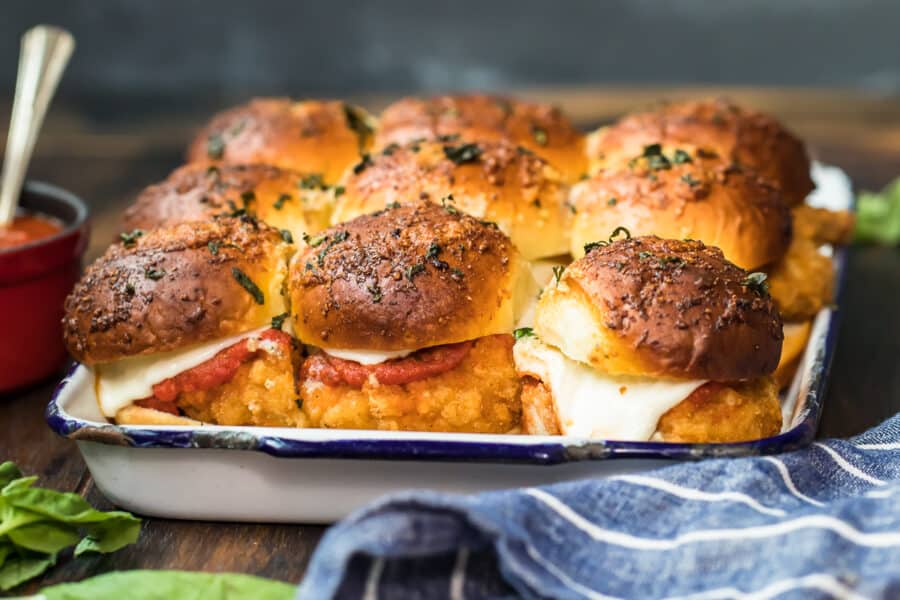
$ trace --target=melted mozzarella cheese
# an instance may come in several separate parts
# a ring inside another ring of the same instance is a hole
[[[209,360],[219,352],[246,338],[253,337],[270,328],[268,325],[264,327],[196,347],[151,355],[132,357],[109,363],[94,366],[97,399],[103,416],[114,417],[118,411],[135,401],[153,396],[152,386]]]
[[[365,365],[372,365],[382,363],[392,359],[404,357],[417,351],[413,349],[409,350],[385,351],[362,350],[346,349],[321,348],[322,351],[334,357],[359,363]]]
[[[705,382],[701,380],[665,380],[628,376],[612,376],[598,371],[588,365],[570,359],[557,350],[541,342],[537,337],[532,336],[519,339],[514,346],[514,356],[517,369],[520,373],[536,376],[550,389],[561,430],[564,435],[602,439],[647,441],[653,436],[661,416],[684,399]]]

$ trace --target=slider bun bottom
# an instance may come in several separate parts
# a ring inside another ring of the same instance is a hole
[[[402,385],[384,385],[365,383],[361,389],[343,385],[333,386],[309,378],[302,383],[301,394],[304,409],[313,427],[360,429],[486,433],[512,433],[519,427],[521,408],[519,401],[520,383],[514,368],[510,344],[496,335],[478,339],[462,363],[454,369],[427,379]]]
[[[200,421],[149,408],[146,408],[135,405],[129,405],[119,410],[116,414],[114,419],[117,424],[122,425],[174,425],[197,426],[203,425]]]
[[[232,380],[211,390],[180,393],[176,402],[185,417],[133,405],[122,409],[116,415],[116,423],[123,424],[165,425],[198,425],[202,423],[218,425],[287,427],[306,427],[307,419],[297,405],[292,357],[286,352],[261,352],[257,358],[240,365]]]
[[[811,331],[812,320],[798,323],[784,323],[784,338],[781,357],[777,369],[773,375],[780,390],[789,386],[799,365],[800,360],[806,347]]]
[[[669,442],[694,443],[722,443],[743,441],[768,437],[778,433],[783,425],[777,385],[772,377],[763,377],[749,382],[730,384],[722,390],[708,397],[690,396],[665,413],[660,419],[653,439]],[[526,378],[522,389],[523,432],[534,435],[562,435],[550,388],[538,379]]]

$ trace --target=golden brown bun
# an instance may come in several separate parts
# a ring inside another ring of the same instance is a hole
[[[572,359],[587,363],[608,374],[733,381],[754,378],[773,372],[778,363],[782,342],[782,322],[770,297],[758,286],[751,284],[747,273],[724,259],[720,250],[695,241],[664,240],[653,236],[619,241],[594,249],[565,269],[558,282],[545,287],[536,309],[534,329],[541,339]]]
[[[511,433],[519,426],[521,410],[519,398],[520,383],[514,368],[511,350],[511,336],[489,336],[477,340],[466,357],[455,369],[425,379],[401,385],[390,385],[368,382],[359,388],[342,385],[333,386],[311,379],[304,380],[301,385],[302,405],[312,427],[481,433]]]
[[[406,97],[388,106],[381,114],[379,131],[376,136],[375,149],[381,149],[393,143],[402,145],[411,141],[457,135],[464,141],[481,141],[505,139],[529,149],[547,160],[561,172],[566,181],[575,181],[587,170],[587,162],[584,152],[584,136],[558,108],[546,104],[534,103],[493,95],[472,94],[468,95],[449,95],[426,98]]]
[[[231,165],[211,166],[201,163],[191,163],[178,168],[163,182],[145,188],[125,212],[123,222],[126,231],[137,229],[145,231],[191,221],[203,221],[244,210],[277,229],[288,229],[297,240],[305,233],[313,234],[327,227],[330,219],[331,192],[316,176],[307,176],[288,170],[266,165]]]
[[[782,425],[782,418],[778,390],[772,377],[766,376],[744,383],[718,385],[711,389],[712,393],[702,392],[703,387],[665,413],[659,420],[653,439],[678,443],[723,443],[743,441],[767,437],[778,434]],[[551,392],[544,382],[526,376],[522,385],[523,432],[533,435],[561,435],[562,431]]]
[[[339,101],[321,100],[294,101],[286,98],[257,98],[244,105],[227,110],[215,116],[197,136],[189,147],[187,157],[189,162],[204,162],[211,161],[238,164],[269,164],[305,173],[319,173],[327,184],[337,181],[345,169],[357,163],[361,154],[369,149],[375,120],[362,109]]]
[[[347,173],[342,183],[345,191],[335,203],[334,222],[339,223],[367,213],[374,212],[396,202],[413,203],[433,202],[456,208],[475,217],[497,223],[528,260],[564,254],[568,251],[568,232],[572,215],[567,198],[568,190],[556,169],[530,151],[505,141],[481,142],[474,143],[425,141],[399,146],[391,146],[371,158],[372,163],[362,170]]]
[[[767,269],[769,291],[783,318],[788,321],[801,321],[811,319],[825,306],[832,302],[833,294],[834,266],[831,258],[821,254],[816,243],[806,238],[794,237],[784,258]]]
[[[286,310],[281,291],[292,246],[283,242],[280,233],[264,224],[233,218],[221,218],[210,222],[187,223],[146,233],[126,246],[124,242],[113,245],[89,267],[66,301],[63,323],[64,338],[70,353],[78,360],[87,364],[107,362],[130,356],[151,354],[178,349],[258,328]],[[263,292],[262,305],[237,279],[243,274]]]
[[[714,159],[705,159],[693,153],[687,154],[681,149],[662,148],[663,159],[652,152],[632,163],[632,168],[604,171],[573,187],[571,201],[576,211],[572,229],[571,252],[576,257],[583,255],[583,245],[605,236],[617,226],[625,226],[634,236],[651,235],[674,239],[695,239],[722,249],[728,259],[743,268],[752,269],[774,262],[784,256],[791,239],[791,214],[779,190],[751,171]],[[676,155],[692,162],[675,162]],[[661,160],[665,168],[655,168]]]
[[[774,378],[780,390],[789,386],[798,367],[810,336],[812,321],[786,322],[784,326],[784,340],[781,358],[778,366],[774,374]]]
[[[435,204],[428,203],[416,206],[403,206],[364,216],[325,231],[294,257],[291,265],[290,290],[294,332],[304,343],[327,348],[381,350],[413,349],[474,339],[486,335],[510,332],[526,298],[528,283],[533,282],[526,263],[506,236],[495,227],[458,212],[452,212]]]
[[[592,171],[621,165],[641,153],[643,147],[651,144],[678,145],[690,144],[718,154],[724,159],[752,168],[778,185],[790,205],[800,204],[815,187],[810,175],[810,161],[803,143],[771,116],[738,106],[725,98],[665,104],[658,110],[627,115],[612,126],[601,129],[588,136],[587,153],[591,160]]]

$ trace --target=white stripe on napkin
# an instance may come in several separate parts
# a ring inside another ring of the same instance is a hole
[[[900,532],[862,532],[845,522],[829,516],[821,515],[813,515],[773,524],[744,528],[701,530],[691,531],[670,539],[644,538],[602,528],[584,518],[568,506],[550,494],[537,488],[528,488],[524,492],[542,502],[576,527],[594,539],[606,543],[641,550],[670,550],[690,543],[731,540],[744,541],[782,535],[796,530],[811,528],[826,529],[855,544],[872,548],[900,546]]]
[[[825,506],[825,504],[807,496],[798,490],[793,481],[785,464],[778,459],[768,456],[763,457],[763,459],[776,466],[788,491],[794,496],[803,501],[820,507]]]
[[[837,465],[847,472],[856,477],[877,486],[886,485],[883,480],[873,477],[864,472],[850,463],[839,454],[835,450],[828,446],[819,442],[815,442],[814,445],[826,451],[834,460]]]
[[[764,506],[748,495],[738,492],[707,492],[677,485],[664,480],[638,475],[620,475],[609,478],[611,479],[653,488],[685,499],[714,502],[721,501],[731,501],[741,503],[761,513],[776,516],[783,516],[787,513],[783,510]]]
[[[467,548],[463,547],[458,551],[450,581],[449,595],[451,600],[464,600],[464,588],[466,572],[466,568],[469,552]]]
[[[892,442],[890,443],[879,443],[863,444],[859,444],[855,446],[857,449],[868,450],[900,450],[900,442]]]
[[[744,592],[732,587],[710,590],[686,596],[670,597],[666,600],[713,600],[728,599],[751,600],[767,600],[781,595],[792,590],[813,588],[819,590],[836,598],[851,600],[866,600],[866,598],[856,593],[842,582],[830,574],[812,574],[806,576],[781,580],[773,583],[759,590],[752,592]]]
[[[378,587],[384,566],[385,560],[382,556],[373,560],[366,580],[364,591],[363,600],[378,600]]]

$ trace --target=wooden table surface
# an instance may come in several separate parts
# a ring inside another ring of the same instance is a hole
[[[88,201],[93,212],[93,239],[88,258],[96,257],[117,231],[119,214],[141,188],[159,180],[178,165],[191,134],[218,106],[208,100],[135,98],[98,101],[58,101],[47,118],[30,176],[65,186]],[[778,116],[809,142],[816,158],[845,168],[859,189],[878,189],[900,173],[900,98],[880,97],[839,90],[732,88],[581,88],[522,92],[529,97],[556,102],[586,127],[604,122],[625,111],[645,106],[658,99],[726,94]],[[900,249],[858,246],[851,251],[846,289],[839,304],[843,319],[820,431],[821,436],[850,436],[871,427],[900,410]],[[65,558],[38,581],[24,587],[23,593],[51,583],[75,580],[115,569],[158,568],[245,572],[298,583],[324,530],[322,526],[207,523],[147,518],[139,542],[112,555]],[[57,438],[46,426],[42,415],[54,384],[50,382],[0,398],[0,460],[12,459],[28,474],[39,474],[41,485],[80,493],[99,508],[112,508],[96,488],[73,442]],[[359,98],[370,109],[379,109],[388,98]],[[0,113],[8,115],[8,101]]]

